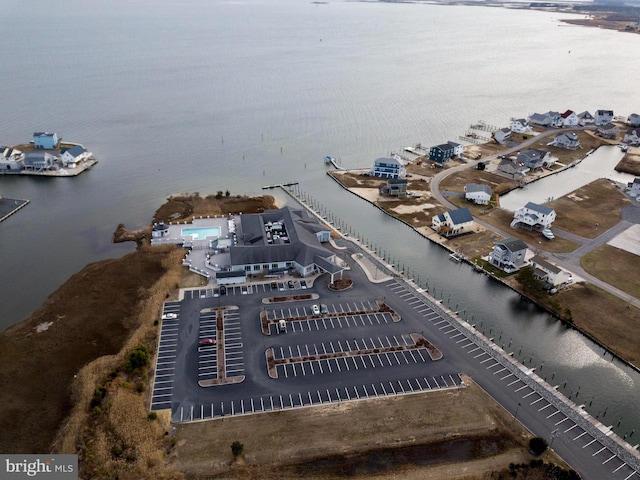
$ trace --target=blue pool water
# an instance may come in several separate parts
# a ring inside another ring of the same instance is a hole
[[[202,240],[208,237],[218,237],[221,235],[221,231],[220,227],[195,227],[183,228],[181,231],[181,236],[192,236],[194,240]]]

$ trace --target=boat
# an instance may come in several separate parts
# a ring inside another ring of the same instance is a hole
[[[555,236],[551,230],[552,229],[546,228],[542,230],[542,235],[546,238],[550,240],[554,239],[555,237]]]

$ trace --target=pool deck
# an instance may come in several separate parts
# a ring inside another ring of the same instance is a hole
[[[8,198],[0,197],[0,222],[4,221],[9,217],[14,214],[29,203],[29,200],[14,199]]]

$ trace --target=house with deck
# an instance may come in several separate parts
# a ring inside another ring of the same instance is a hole
[[[502,145],[506,144],[508,138],[510,138],[512,134],[512,130],[509,128],[505,127],[494,132],[492,134],[493,139],[499,144]]]
[[[35,150],[35,151],[25,153],[24,160],[24,169],[38,171],[54,169],[56,157],[48,152],[39,151]]]
[[[526,243],[519,239],[512,238],[497,242],[494,245],[493,251],[489,255],[489,262],[493,265],[508,273],[519,270],[525,263],[527,251],[528,248]]]
[[[511,119],[510,131],[514,133],[527,133],[533,131],[527,120],[523,118],[517,119]]]
[[[406,170],[404,164],[397,158],[391,157],[389,158],[380,158],[376,159],[369,173],[370,175],[383,178],[406,178]]]
[[[380,187],[380,194],[401,198],[406,198],[407,194],[407,187],[408,181],[405,179],[389,179],[386,184]]]
[[[496,169],[496,173],[503,176],[516,180],[519,180],[525,177],[530,168],[521,163],[509,158],[503,158],[498,165]]]
[[[528,149],[521,152],[517,155],[516,161],[519,163],[524,165],[530,170],[540,169],[551,164],[552,162],[551,155],[548,150],[536,149]]]
[[[562,133],[556,136],[552,142],[548,145],[564,149],[575,150],[581,147],[578,135],[574,132],[569,132],[565,133]]]
[[[0,172],[18,172],[24,169],[24,165],[23,161],[24,157],[24,153],[12,147],[0,146]]]
[[[535,276],[542,281],[549,287],[556,287],[573,280],[572,274],[549,262],[546,258],[539,255],[535,255],[530,260],[530,264],[534,271]]]
[[[442,165],[454,156],[454,147],[450,143],[446,143],[431,147],[429,151],[429,159],[434,162]]]
[[[33,135],[33,141],[35,149],[54,149],[58,148],[60,139],[58,137],[56,133],[40,132],[35,132]]]
[[[595,120],[594,122],[596,126],[602,126],[613,121],[614,119],[614,112],[611,110],[596,110],[595,116]]]
[[[519,209],[515,212],[513,221],[511,223],[512,228],[518,227],[533,230],[542,230],[550,227],[555,219],[556,217],[556,211],[543,205],[537,204],[529,201],[525,206]]]
[[[76,145],[68,149],[64,150],[61,156],[62,166],[70,168],[75,168],[77,164],[83,161],[88,159],[92,154],[80,145]]]
[[[432,228],[442,236],[449,237],[460,235],[472,231],[473,225],[473,217],[467,207],[444,212],[446,213],[437,215],[432,218]]]
[[[491,186],[484,184],[480,184],[470,183],[465,186],[465,200],[470,201],[476,204],[483,205],[489,204],[491,197]]]
[[[620,135],[620,128],[612,123],[608,123],[605,125],[599,126],[596,130],[596,134],[606,139],[612,140],[616,140]]]

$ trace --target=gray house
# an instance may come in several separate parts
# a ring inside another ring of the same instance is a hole
[[[551,155],[548,150],[536,149],[528,149],[518,154],[517,158],[517,162],[524,165],[531,170],[538,169],[548,165],[551,161]]]
[[[614,120],[614,112],[611,110],[597,110],[595,114],[595,125],[598,126],[606,125]]]
[[[597,128],[596,133],[605,139],[609,139],[614,140],[618,138],[620,134],[620,129],[615,124],[611,123],[607,123],[606,125],[600,126]]]
[[[30,170],[45,170],[53,168],[56,157],[47,152],[41,151],[34,151],[25,153],[24,160],[24,165],[25,169]]]
[[[517,270],[524,265],[527,251],[527,247],[526,243],[519,239],[511,238],[506,240],[494,243],[494,249],[489,255],[489,262],[493,265],[507,272],[512,272]]]
[[[491,198],[491,189],[489,185],[481,184],[470,183],[465,186],[465,198],[467,201],[471,201],[476,204],[487,205]]]
[[[525,165],[507,158],[501,160],[496,169],[497,173],[512,179],[522,179],[526,174],[529,170]]]
[[[635,113],[633,113],[628,117],[627,121],[627,125],[631,126],[632,127],[640,127],[640,115]]]
[[[386,184],[380,187],[381,194],[392,196],[400,198],[406,198],[407,194],[407,187],[408,181],[405,179],[389,179]]]
[[[509,128],[502,128],[492,133],[493,138],[498,144],[502,145],[506,144],[507,139],[511,136],[512,132],[513,131]]]
[[[567,133],[558,134],[550,145],[562,148],[571,150],[575,150],[581,147],[580,142],[578,136],[575,132],[571,132]]]
[[[586,126],[585,125],[594,123],[595,119],[593,115],[588,111],[585,111],[578,114],[578,124],[582,126]]]

